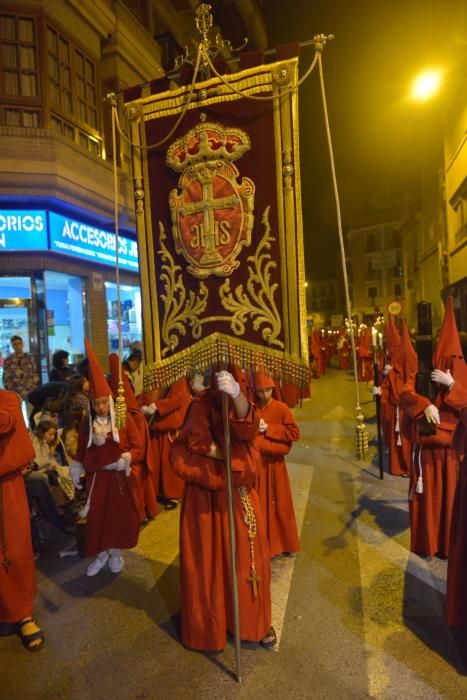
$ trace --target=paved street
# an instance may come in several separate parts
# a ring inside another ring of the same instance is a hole
[[[34,656],[23,651],[16,637],[0,639],[1,700],[57,699],[76,700],[186,698],[203,699],[259,698],[292,699],[443,698],[460,700],[467,697],[467,680],[456,642],[445,625],[443,615],[446,562],[427,562],[408,552],[407,480],[388,476],[380,482],[375,464],[358,462],[353,458],[355,422],[352,377],[333,369],[313,384],[313,395],[296,414],[303,434],[290,455],[289,466],[302,541],[302,551],[294,558],[273,561],[274,622],[280,641],[274,651],[246,644],[242,652],[244,680],[241,687],[233,680],[234,656],[232,644],[221,654],[207,655],[186,651],[178,641],[178,511],[165,511],[142,532],[138,548],[126,555],[127,566],[118,577],[105,571],[93,579],[85,578],[85,562],[75,557],[58,558],[58,544],[38,560],[37,615],[47,635],[45,648]],[[363,408],[369,420],[370,439],[375,436],[374,407],[368,387],[361,385]]]

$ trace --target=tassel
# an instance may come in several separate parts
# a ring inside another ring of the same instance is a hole
[[[115,424],[117,428],[121,428],[125,427],[126,419],[126,404],[123,383],[120,379],[118,389],[118,394],[117,398],[115,402]]]
[[[417,492],[415,493],[422,494],[423,492],[423,481],[422,476],[419,476],[417,480],[416,487],[415,491]]]

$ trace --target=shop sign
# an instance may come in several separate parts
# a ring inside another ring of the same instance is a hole
[[[45,250],[48,248],[46,212],[33,210],[0,210],[0,252],[5,251],[28,250]]]
[[[101,264],[116,266],[116,237],[114,233],[102,230],[90,225],[49,211],[50,249],[60,253],[94,261]],[[124,269],[138,272],[138,255],[137,242],[123,236],[119,236],[119,266]]]

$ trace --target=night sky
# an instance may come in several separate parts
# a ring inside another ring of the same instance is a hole
[[[423,146],[440,140],[443,103],[448,97],[459,70],[459,63],[467,55],[467,0],[372,0],[331,0],[320,2],[309,0],[264,0],[261,6],[268,28],[270,46],[291,41],[308,39],[319,33],[334,34],[336,38],[324,49],[323,62],[343,219],[345,228],[361,224],[370,213],[400,207],[406,193],[411,191]],[[300,89],[302,183],[305,242],[309,276],[334,269],[336,264],[337,229],[317,70]],[[438,65],[446,70],[446,86],[435,103],[421,105],[412,103],[407,97],[411,81],[420,70]],[[312,47],[301,52],[301,74],[314,56]]]

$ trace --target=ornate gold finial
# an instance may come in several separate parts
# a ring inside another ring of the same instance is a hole
[[[213,23],[213,19],[211,11],[211,5],[205,3],[201,3],[197,8],[195,12],[195,17],[196,25],[198,30],[202,36],[202,41],[209,44],[208,34],[211,28]]]
[[[314,36],[313,40],[316,51],[322,52],[323,49],[327,42],[332,40],[335,38],[334,35],[331,35],[319,34]]]
[[[115,423],[117,428],[121,428],[125,427],[126,423],[126,414],[127,410],[126,406],[124,388],[122,380],[120,378],[118,388],[118,394],[115,403]]]

